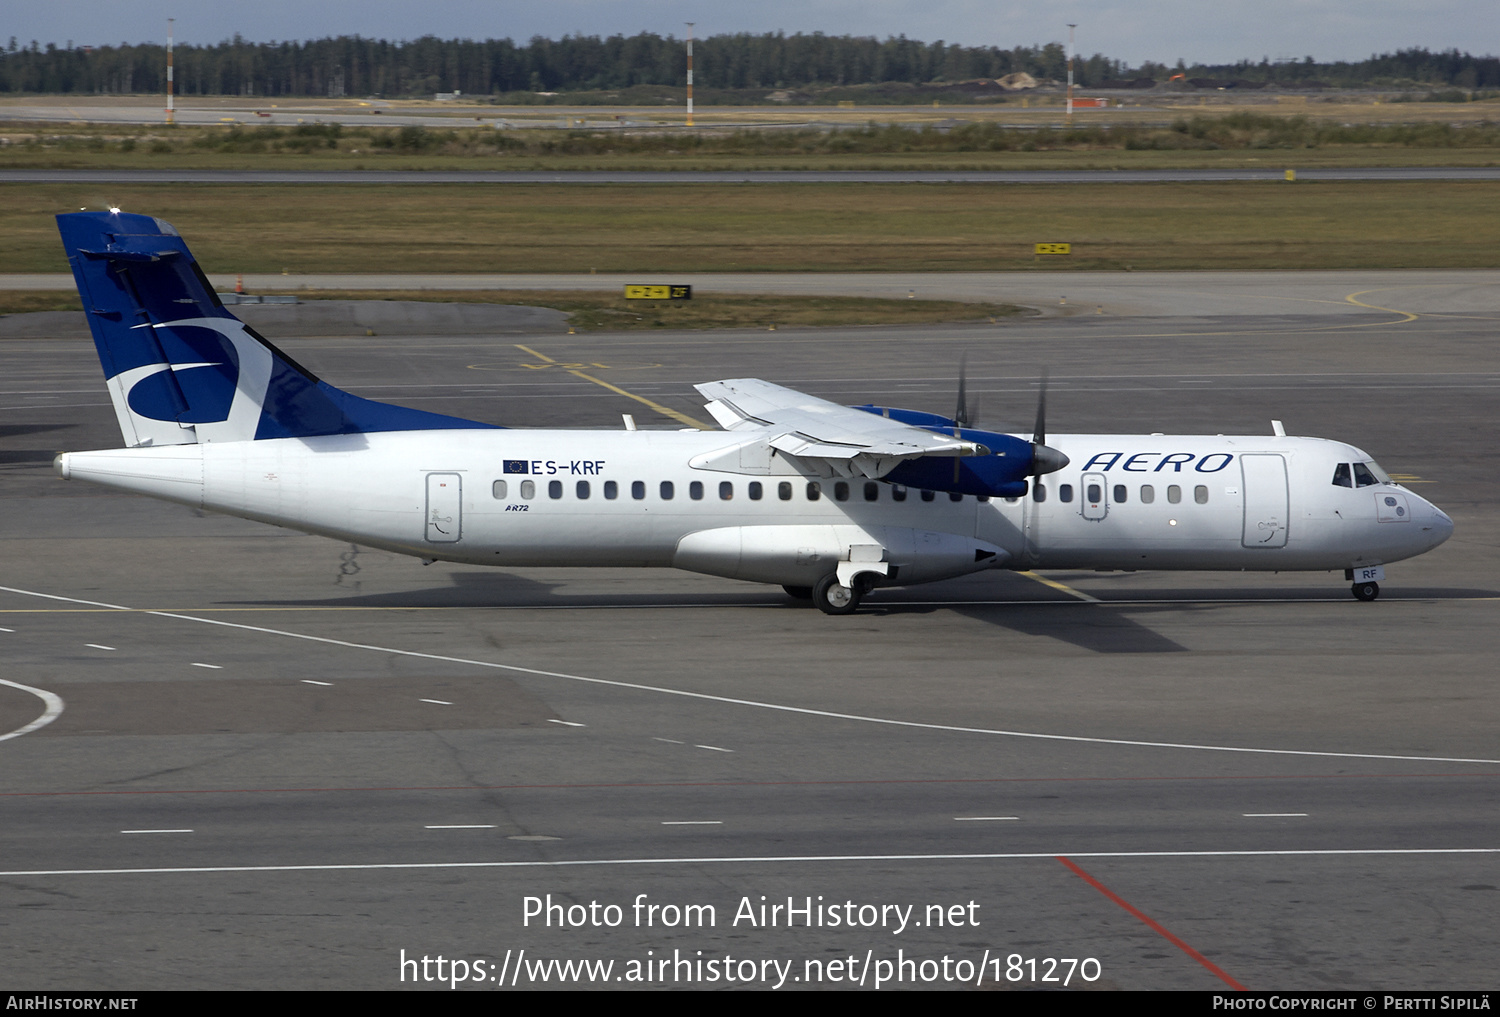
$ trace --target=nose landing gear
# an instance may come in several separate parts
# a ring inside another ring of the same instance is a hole
[[[1379,581],[1385,578],[1383,565],[1345,569],[1345,579],[1352,582],[1351,592],[1356,599],[1367,602],[1376,600],[1379,595]]]

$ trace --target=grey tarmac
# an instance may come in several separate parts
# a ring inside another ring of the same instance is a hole
[[[688,959],[829,959],[1098,958],[1098,988],[1487,989],[1495,982],[1500,698],[1491,677],[1500,642],[1495,473],[1488,444],[1500,394],[1494,290],[1462,279],[1350,274],[1297,312],[1298,276],[1266,313],[1045,317],[963,326],[726,332],[273,338],[310,369],[357,394],[514,426],[679,426],[566,366],[683,414],[702,415],[692,382],[753,374],[834,400],[950,410],[961,355],[985,425],[1028,426],[1042,366],[1051,369],[1050,431],[1268,433],[1271,424],[1358,443],[1455,517],[1456,537],[1430,555],[1390,567],[1380,601],[1358,604],[1340,575],[1114,573],[992,574],[874,594],[853,617],[829,618],[770,589],[674,572],[433,567],[308,536],[68,484],[49,471],[55,451],[114,446],[119,434],[87,339],[29,337],[0,340],[0,629],[0,733],[29,723],[44,704],[17,684],[61,695],[65,712],[50,725],[0,744],[0,872],[14,982],[31,988],[436,987],[402,978],[401,954],[506,964],[534,959]],[[978,926],[928,922],[905,929],[732,924],[740,903],[853,904],[977,905]],[[621,907],[619,927],[523,924],[526,896]],[[1182,275],[1159,291],[1137,283],[1140,305],[1213,309],[1226,280]],[[636,926],[630,906],[714,904],[714,927]],[[1190,945],[1205,965],[1115,904],[1060,857]],[[1385,288],[1392,294],[1354,306],[1343,294]]]

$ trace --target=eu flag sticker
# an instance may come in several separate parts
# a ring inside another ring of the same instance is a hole
[[[529,474],[529,461],[525,460],[504,460],[503,472],[506,474]]]

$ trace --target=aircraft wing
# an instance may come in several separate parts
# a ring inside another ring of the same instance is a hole
[[[785,456],[825,462],[836,474],[851,475],[856,472],[872,478],[884,475],[904,460],[928,456],[952,457],[986,455],[989,450],[976,442],[923,429],[757,379],[732,379],[696,385],[696,389],[708,399],[707,408],[719,424],[732,432],[759,431],[765,443]]]

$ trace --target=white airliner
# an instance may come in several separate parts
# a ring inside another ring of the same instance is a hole
[[[1450,517],[1387,476],[1364,451],[1341,442],[1273,433],[1265,436],[1057,435],[1047,444],[1041,410],[1033,439],[969,428],[961,400],[956,418],[874,406],[846,407],[752,378],[697,385],[723,431],[619,431],[510,429],[364,400],[320,381],[226,311],[173,226],[149,216],[100,211],[57,216],[127,448],[59,454],[59,475],[421,558],[493,566],[658,566],[782,586],[831,614],[851,613],[874,586],[917,584],[990,569],[1343,570],[1359,600],[1375,600],[1385,564],[1427,552],[1452,535]]]

